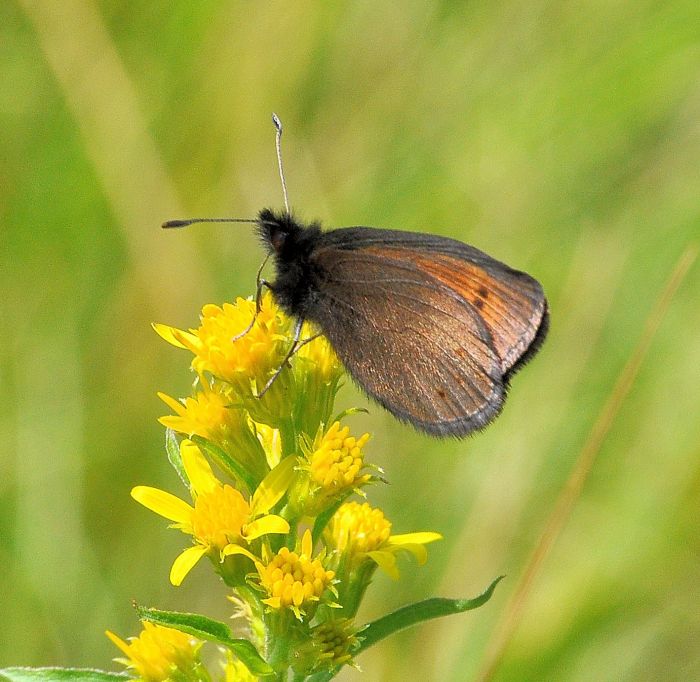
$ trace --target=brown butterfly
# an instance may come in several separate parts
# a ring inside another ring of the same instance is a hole
[[[328,339],[350,375],[363,390],[396,417],[431,435],[462,437],[487,425],[502,409],[510,377],[540,348],[548,330],[548,307],[541,285],[529,275],[511,268],[475,248],[455,240],[434,235],[364,227],[351,227],[322,231],[319,223],[304,224],[292,217],[288,209],[280,213],[265,208],[255,220],[227,219],[203,219],[209,221],[254,222],[277,268],[275,282],[259,281],[258,297],[262,286],[267,286],[281,307],[297,320],[295,340],[288,357],[298,348],[302,322],[313,322]],[[286,191],[279,153],[281,123],[273,116],[277,129],[278,157],[286,202]],[[169,221],[165,227],[183,226],[200,220]]]
[[[315,323],[330,342],[352,378],[368,394],[399,419],[433,435],[460,437],[485,426],[502,408],[509,379],[536,352],[545,337],[548,325],[547,303],[541,285],[530,276],[506,266],[473,247],[454,240],[433,235],[355,226],[322,232],[318,224],[304,225],[285,213],[262,210],[257,225],[275,260],[277,279],[268,285],[279,304],[292,316]]]

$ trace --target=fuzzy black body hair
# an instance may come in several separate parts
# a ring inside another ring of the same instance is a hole
[[[258,231],[267,251],[273,255],[277,275],[275,281],[269,284],[277,302],[289,315],[297,318],[308,319],[310,301],[320,274],[311,261],[311,255],[321,239],[322,232],[319,222],[304,224],[285,212],[276,212],[270,209],[264,209],[258,215]]]

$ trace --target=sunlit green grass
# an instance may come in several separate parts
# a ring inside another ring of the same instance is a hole
[[[483,671],[489,644],[554,503],[615,381],[636,345],[655,300],[686,245],[700,239],[700,6],[696,1],[646,2],[337,3],[55,3],[10,0],[0,6],[0,309],[2,412],[0,557],[5,568],[0,631],[0,664],[108,666],[117,652],[103,634],[106,627],[125,636],[138,630],[130,602],[228,616],[227,605],[214,602],[209,572],[196,570],[183,588],[170,588],[166,574],[182,542],[129,499],[130,487],[143,483],[177,489],[162,453],[160,389],[174,396],[188,392],[187,357],[161,342],[149,327],[152,320],[192,327],[203,304],[251,294],[262,250],[246,226],[206,226],[165,233],[157,227],[164,219],[194,215],[253,216],[263,205],[281,206],[270,113],[276,110],[285,123],[284,152],[291,201],[298,214],[333,226],[362,224],[433,232],[462,239],[541,279],[551,301],[552,331],[539,356],[516,377],[504,415],[485,432],[465,441],[438,441],[419,436],[373,406],[361,425],[375,434],[367,453],[383,466],[392,485],[372,491],[399,532],[430,528],[446,536],[421,570],[406,564],[399,584],[378,577],[364,617],[424,596],[474,597],[498,574],[508,574],[487,607],[387,639],[360,660],[367,680],[470,680]],[[700,544],[697,531],[700,488],[700,266],[684,280],[603,446],[567,525],[543,566],[495,680],[690,680],[700,677]],[[350,388],[343,403],[366,405]]]

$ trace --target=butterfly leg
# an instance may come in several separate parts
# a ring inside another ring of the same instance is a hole
[[[261,277],[263,269],[266,264],[269,257],[269,253],[263,261],[257,272],[256,279],[256,311],[248,326],[241,332],[233,337],[230,341],[235,342],[247,334],[251,330],[254,325],[261,308],[262,290],[264,286],[271,290],[272,288],[269,282]]]
[[[311,342],[322,336],[321,331],[311,336],[298,342],[297,346],[294,349],[294,353],[298,352],[302,347]]]
[[[295,324],[293,341],[288,351],[275,372],[263,388],[257,395],[256,398],[261,398],[269,389],[280,374],[290,359],[297,350],[311,339],[307,339],[300,343],[301,332],[304,322],[303,318],[298,318]]]

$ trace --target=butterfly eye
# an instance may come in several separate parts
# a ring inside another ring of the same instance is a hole
[[[284,246],[287,237],[287,233],[281,229],[277,228],[272,230],[270,234],[270,242],[275,252],[279,254],[282,250]]]

